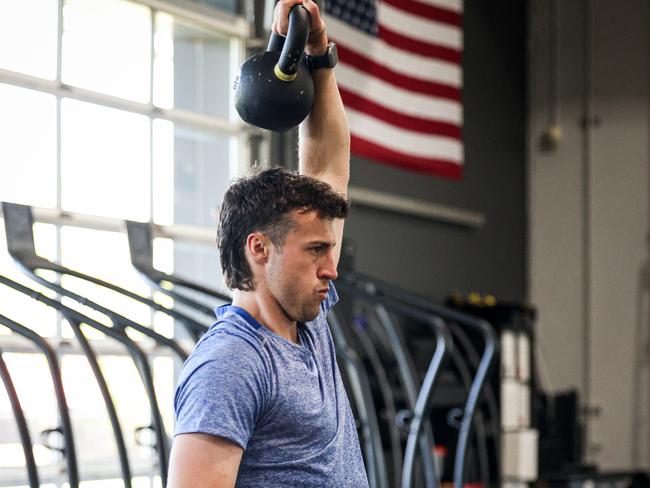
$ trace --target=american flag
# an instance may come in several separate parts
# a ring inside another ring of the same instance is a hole
[[[337,43],[339,58],[336,75],[350,125],[353,154],[390,165],[453,179],[461,179],[463,163],[462,127],[463,115],[461,98],[462,84],[461,58],[463,41],[462,24],[462,0],[325,0],[325,20],[330,40]]]

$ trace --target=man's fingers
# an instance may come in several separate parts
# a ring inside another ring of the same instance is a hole
[[[318,6],[315,1],[309,0],[304,0],[303,2],[303,6],[307,9],[310,14],[311,18],[320,20],[320,14]]]
[[[281,35],[286,36],[288,29],[288,18],[290,9],[295,5],[303,3],[303,0],[281,0],[276,3],[272,25],[272,31]],[[307,3],[313,3],[312,1]]]
[[[320,11],[318,8],[318,4],[312,0],[306,0],[302,3],[309,13],[309,17],[311,20],[311,24],[310,28],[309,37],[315,37],[321,35],[325,30],[325,23],[320,15]]]

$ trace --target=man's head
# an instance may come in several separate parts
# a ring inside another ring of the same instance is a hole
[[[317,286],[326,287],[332,263],[326,262],[334,244],[333,219],[345,218],[349,205],[346,199],[335,192],[327,183],[302,175],[294,174],[280,168],[274,168],[238,180],[232,184],[225,194],[221,209],[217,236],[222,268],[226,285],[233,289],[251,291],[255,289],[257,279],[264,278],[275,295],[298,292],[296,286],[307,285],[308,273],[323,274],[314,279],[324,282]],[[257,269],[259,262],[265,271],[265,277],[255,276],[251,264]],[[313,266],[322,267],[324,271],[312,270]],[[258,255],[258,249],[271,253]]]

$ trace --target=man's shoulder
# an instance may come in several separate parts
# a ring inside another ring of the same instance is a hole
[[[213,325],[198,342],[186,362],[185,368],[190,368],[209,363],[215,364],[230,363],[248,364],[263,360],[264,350],[264,338],[260,333],[244,326],[234,317],[227,316],[222,318]]]

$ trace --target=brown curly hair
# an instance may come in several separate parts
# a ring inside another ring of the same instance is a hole
[[[276,247],[281,247],[287,234],[295,224],[290,215],[292,210],[314,211],[323,219],[346,218],[350,203],[345,197],[335,192],[330,185],[320,180],[288,171],[282,168],[271,168],[236,180],[226,192],[220,211],[217,238],[223,275],[226,284],[229,288],[249,291],[254,288],[252,273],[245,256],[245,243],[249,234],[256,231],[265,233]]]

